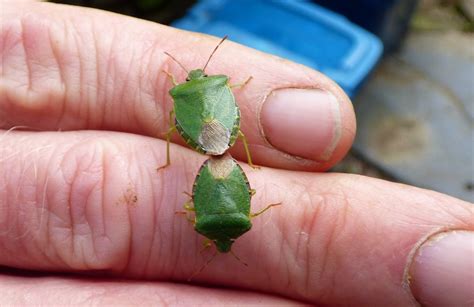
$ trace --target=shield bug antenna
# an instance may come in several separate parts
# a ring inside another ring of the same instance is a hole
[[[189,74],[189,71],[175,58],[170,54],[169,53],[165,51],[164,53],[168,56],[174,61],[188,74]]]
[[[209,57],[207,61],[202,70],[204,72],[206,68],[214,54],[222,43],[229,37],[226,34],[217,45],[212,52]]]
[[[216,251],[207,262],[202,265],[200,269],[194,272],[187,280],[189,282],[197,275],[202,272],[205,268],[206,267],[214,260],[218,253],[218,251]]]
[[[214,260],[218,253],[218,251],[216,251],[201,267],[190,276],[187,280],[189,282],[196,276],[202,272],[210,263]],[[246,266],[248,266],[248,264],[243,261],[232,251],[230,251],[230,252],[234,258],[242,264]],[[207,246],[203,249],[206,249],[210,246]]]
[[[243,261],[231,250],[230,252],[236,260],[237,260],[241,263],[246,266],[248,266],[248,264]]]

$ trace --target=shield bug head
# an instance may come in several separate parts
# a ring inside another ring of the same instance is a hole
[[[188,77],[186,79],[187,83],[188,82],[192,80],[196,80],[201,79],[207,77],[207,76],[202,69],[197,69],[189,72]]]
[[[163,52],[168,56],[180,66],[188,75],[186,79],[187,83],[188,82],[192,80],[200,79],[206,77],[205,70],[211,59],[219,47],[228,37],[228,35],[224,36],[211,53],[208,59],[202,69],[197,69],[189,71],[185,68],[183,64],[178,61],[177,59],[167,52]]]

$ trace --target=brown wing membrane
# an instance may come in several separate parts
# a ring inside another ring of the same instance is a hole
[[[203,124],[202,130],[198,140],[200,144],[207,154],[216,155],[220,155],[224,153],[228,149],[230,140],[230,133],[228,129],[215,119]]]

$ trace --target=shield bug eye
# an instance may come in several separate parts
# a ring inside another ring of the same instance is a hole
[[[202,75],[205,77],[208,77],[208,75],[206,74]]]
[[[190,81],[190,79],[188,78],[186,78],[186,81]]]

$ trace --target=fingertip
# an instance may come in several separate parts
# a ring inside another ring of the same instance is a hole
[[[335,95],[329,90],[317,88],[286,88],[273,91],[264,102],[260,118],[264,135],[268,142],[275,148],[281,151],[294,156],[319,162],[319,169],[324,169],[330,167],[343,157],[350,147],[354,138],[355,120],[352,106],[345,95]]]
[[[473,283],[474,281],[474,232],[470,231],[450,231],[434,235],[420,246],[410,267],[410,274],[411,278],[410,287],[415,298],[422,304],[428,306],[467,306],[474,301]]]

